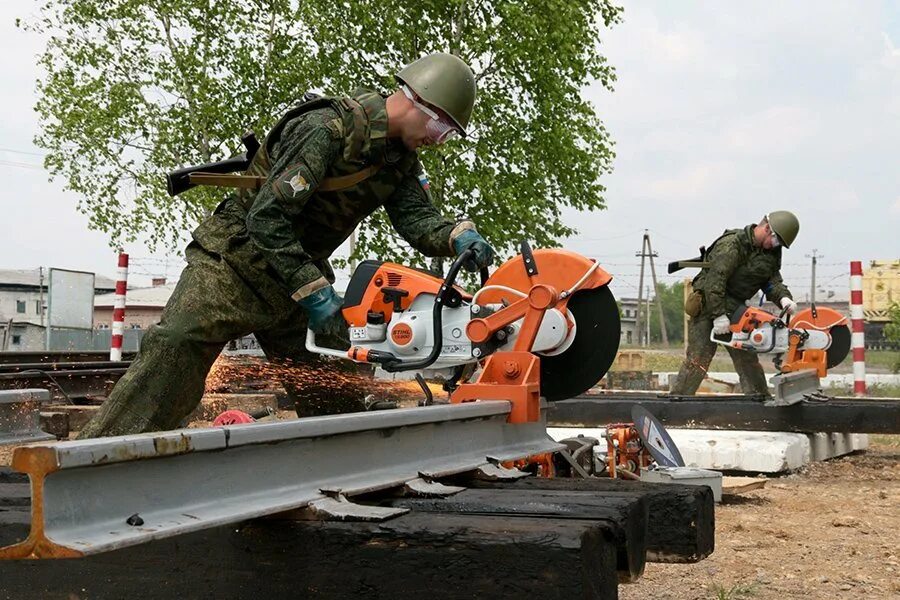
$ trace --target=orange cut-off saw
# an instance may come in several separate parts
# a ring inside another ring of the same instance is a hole
[[[540,398],[552,401],[573,397],[596,385],[614,362],[620,338],[619,310],[608,285],[613,278],[593,260],[565,249],[532,249],[523,242],[520,254],[500,265],[490,276],[482,269],[482,286],[472,294],[455,283],[462,265],[471,257],[471,249],[459,254],[444,278],[427,271],[382,261],[363,261],[354,272],[344,296],[343,315],[349,326],[350,350],[344,351],[318,346],[314,333],[308,331],[307,348],[313,352],[376,365],[389,372],[412,371],[428,377],[443,377],[452,403],[480,400],[509,400],[513,405],[509,422],[532,422],[540,418]]]

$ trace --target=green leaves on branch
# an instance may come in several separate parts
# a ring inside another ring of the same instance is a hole
[[[36,108],[43,127],[35,142],[47,151],[46,168],[80,196],[79,209],[89,216],[91,227],[108,233],[113,245],[147,234],[152,244],[172,247],[218,202],[224,192],[198,188],[173,199],[165,193],[164,173],[176,167],[226,158],[240,152],[239,136],[249,128],[261,135],[308,89],[346,95],[359,85],[389,92],[394,86],[393,75],[405,64],[431,51],[450,51],[471,64],[480,86],[472,136],[421,152],[439,208],[449,216],[469,216],[498,250],[511,254],[518,239],[529,239],[537,246],[549,246],[575,231],[560,219],[564,207],[595,211],[604,207],[602,175],[609,172],[614,155],[609,135],[580,91],[594,79],[610,90],[616,76],[598,49],[602,30],[619,21],[621,9],[606,1],[548,0],[430,0],[416,3],[393,0],[45,0],[40,18],[25,26],[48,36]],[[359,230],[356,254],[423,264],[398,238],[380,211]]]

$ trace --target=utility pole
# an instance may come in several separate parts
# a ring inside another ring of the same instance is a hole
[[[638,289],[638,299],[637,304],[638,306],[636,322],[635,326],[638,338],[638,346],[642,345],[641,340],[643,335],[642,326],[642,312],[644,280],[645,254],[647,232],[645,229],[644,237],[642,241],[642,250],[634,255],[641,257],[641,262]],[[648,314],[648,321],[649,319],[649,312]]]
[[[646,291],[647,296],[646,299],[646,334],[644,346],[649,346],[650,336],[650,314],[651,310],[649,285]]]
[[[659,254],[652,251],[649,234],[645,232],[645,236],[654,289],[659,316],[662,342],[666,347],[668,344],[668,339],[666,326],[661,297],[659,292],[659,288],[655,270],[654,258]],[[649,310],[648,312],[648,323],[649,321]]]
[[[816,300],[816,271],[817,259],[822,257],[822,255],[817,255],[817,249],[813,249],[811,255],[807,254],[807,257],[811,258],[811,276],[810,299],[810,303],[814,303]]]
[[[640,307],[642,303],[642,293],[644,289],[644,276],[645,260],[649,259],[649,261],[660,321],[661,335],[662,341],[664,345],[668,345],[668,339],[663,310],[655,269],[654,257],[658,257],[658,253],[653,252],[648,231],[646,229],[643,236],[641,251],[634,255],[641,257],[641,265],[638,288],[638,306]],[[650,296],[648,287],[647,292],[647,311],[646,316],[647,322],[646,326],[647,330],[647,342],[649,345],[649,336],[650,306],[649,302]],[[637,319],[636,328],[640,337],[642,327],[641,316],[641,312],[639,309]]]
[[[44,325],[44,319],[43,284],[44,278],[42,265],[39,269],[39,302],[40,324],[42,328]]]

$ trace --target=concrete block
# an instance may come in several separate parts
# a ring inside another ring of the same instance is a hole
[[[813,461],[824,460],[868,448],[868,438],[866,434],[762,432],[748,431],[667,429],[685,461],[686,466],[723,471],[731,471],[753,473],[778,473],[797,469]],[[556,440],[583,435],[604,440],[605,430],[601,428],[548,428],[548,434]],[[599,455],[606,453],[605,444],[601,444],[594,452]]]
[[[686,465],[708,469],[760,473],[775,473],[797,469],[810,461],[810,446],[806,435],[798,433],[738,431],[728,430],[683,430],[669,429],[668,431],[683,457]]]
[[[811,460],[815,461],[828,459],[868,448],[868,434],[840,433],[815,433],[809,435],[811,447]]]

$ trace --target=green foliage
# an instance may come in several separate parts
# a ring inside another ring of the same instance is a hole
[[[885,326],[884,333],[886,339],[895,342],[900,342],[900,303],[895,302],[890,306],[889,311],[890,322]],[[892,367],[894,372],[900,372],[900,353],[898,353],[897,358]]]
[[[393,86],[392,74],[414,59],[433,50],[454,52],[473,66],[480,86],[472,136],[422,153],[439,208],[449,216],[469,215],[500,252],[511,253],[516,241],[526,238],[543,248],[575,232],[560,219],[564,206],[593,211],[605,207],[600,176],[611,170],[612,141],[591,106],[581,98],[581,88],[594,79],[610,90],[616,76],[597,48],[602,30],[619,21],[621,10],[608,0],[433,0],[413,3],[389,0],[44,0],[40,17],[24,26],[49,36],[36,108],[43,128],[35,143],[47,151],[46,168],[80,196],[79,209],[90,217],[90,227],[109,233],[113,245],[147,234],[152,244],[170,247],[215,205],[222,191],[192,190],[173,200],[166,195],[163,175],[175,167],[226,158],[240,152],[238,138],[247,128],[262,133],[308,89],[347,94],[360,85],[388,92]],[[356,255],[411,260],[381,210],[360,229]]]
[[[670,285],[661,282],[658,287],[658,293],[661,300],[669,343],[682,343],[684,338],[684,282],[677,282]],[[654,300],[650,308],[651,343],[657,343],[662,340],[658,309]]]
[[[889,341],[900,342],[900,303],[895,302],[890,306],[889,311],[890,322],[885,326],[884,333],[885,336]]]

